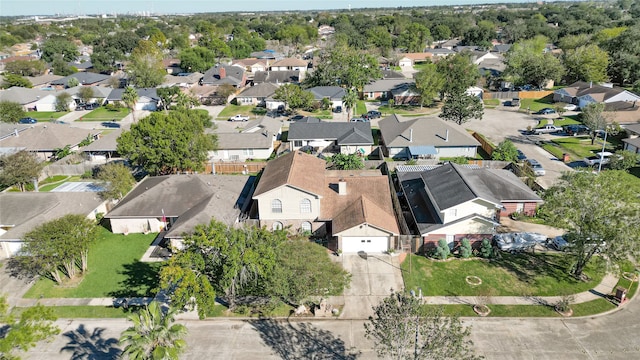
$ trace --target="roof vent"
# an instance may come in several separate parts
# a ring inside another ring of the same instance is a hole
[[[347,185],[346,181],[343,180],[345,179],[340,179],[338,183],[338,194],[341,195],[347,195]]]

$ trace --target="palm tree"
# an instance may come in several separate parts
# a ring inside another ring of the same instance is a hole
[[[144,309],[138,313],[131,315],[127,318],[133,322],[133,326],[124,331],[120,339],[120,344],[127,344],[123,351],[129,359],[140,360],[177,360],[187,344],[183,338],[187,335],[187,330],[185,326],[181,324],[172,324],[177,310],[169,308],[166,313],[163,311],[159,302],[153,301]]]
[[[347,121],[351,120],[350,119],[351,109],[355,108],[358,97],[357,92],[352,89],[347,89],[345,95],[342,100],[345,107],[347,111]]]
[[[123,101],[131,111],[131,112],[133,119],[134,123],[135,121],[135,106],[138,99],[138,94],[136,90],[132,87],[131,86],[127,86],[122,96]]]

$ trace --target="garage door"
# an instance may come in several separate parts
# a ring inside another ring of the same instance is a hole
[[[379,253],[384,252],[388,250],[388,237],[342,237],[342,249],[343,253],[356,253],[359,251],[364,251],[370,253]]]

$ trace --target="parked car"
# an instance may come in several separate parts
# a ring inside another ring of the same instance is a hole
[[[244,116],[239,114],[234,116],[230,118],[229,117],[229,121],[247,121],[249,120],[249,116]]]
[[[98,108],[99,106],[100,108],[100,104],[96,103],[88,103],[90,104],[86,104],[84,107],[85,110],[93,110]]]
[[[520,99],[518,98],[514,98],[509,102],[509,106],[515,107],[519,107],[520,105]]]
[[[100,124],[104,127],[111,128],[120,128],[120,124],[119,124],[114,121],[105,121],[107,122],[103,122]]]
[[[573,104],[568,104],[563,107],[563,109],[569,111],[575,111],[579,110],[579,107],[577,105]]]
[[[548,124],[544,126],[533,130],[534,134],[538,134],[536,135],[547,133],[558,133],[563,131],[563,129],[564,128],[553,125]]]
[[[544,108],[534,113],[540,115],[554,114],[557,112],[554,109],[550,108]]]
[[[563,126],[563,130],[567,135],[574,136],[589,134],[590,132],[590,128],[584,125],[580,124],[570,124],[572,125],[567,125]]]
[[[24,124],[33,124],[37,123],[37,120],[33,118],[29,117],[24,117],[26,118],[21,118],[19,121],[19,123]]]
[[[527,159],[526,162],[532,170],[533,171],[535,176],[544,176],[546,173],[545,169],[542,166],[537,160],[533,159]]]
[[[611,158],[614,154],[610,152],[604,151],[606,152],[599,152],[592,156],[588,157],[583,160],[588,166],[592,166],[597,165],[601,163],[604,165],[610,162]]]
[[[569,243],[565,238],[565,234],[561,236],[557,236],[551,239],[549,244],[552,248],[557,250],[559,251],[563,251],[567,250],[570,244]]]
[[[337,107],[333,108],[333,112],[336,113],[340,113],[344,110],[342,110],[342,106],[335,106]]]
[[[371,110],[367,112],[368,118],[373,119],[380,118],[381,116],[381,112],[376,110]]]
[[[362,117],[356,117],[358,118],[353,118],[349,121],[354,122],[369,122],[369,119],[366,119]]]
[[[517,154],[517,159],[520,161],[526,160],[527,158],[527,157],[522,151],[518,149],[517,152],[518,156]]]
[[[305,117],[302,115],[296,115],[292,117],[288,120],[293,122],[301,120]]]

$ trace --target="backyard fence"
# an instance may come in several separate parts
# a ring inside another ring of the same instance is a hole
[[[548,89],[543,91],[516,91],[494,92],[483,92],[483,100],[496,99],[511,99],[515,98],[526,99],[540,99],[554,93]]]
[[[207,164],[206,172],[216,174],[242,174],[257,173],[261,171],[266,166],[267,162],[217,162],[213,163]]]

